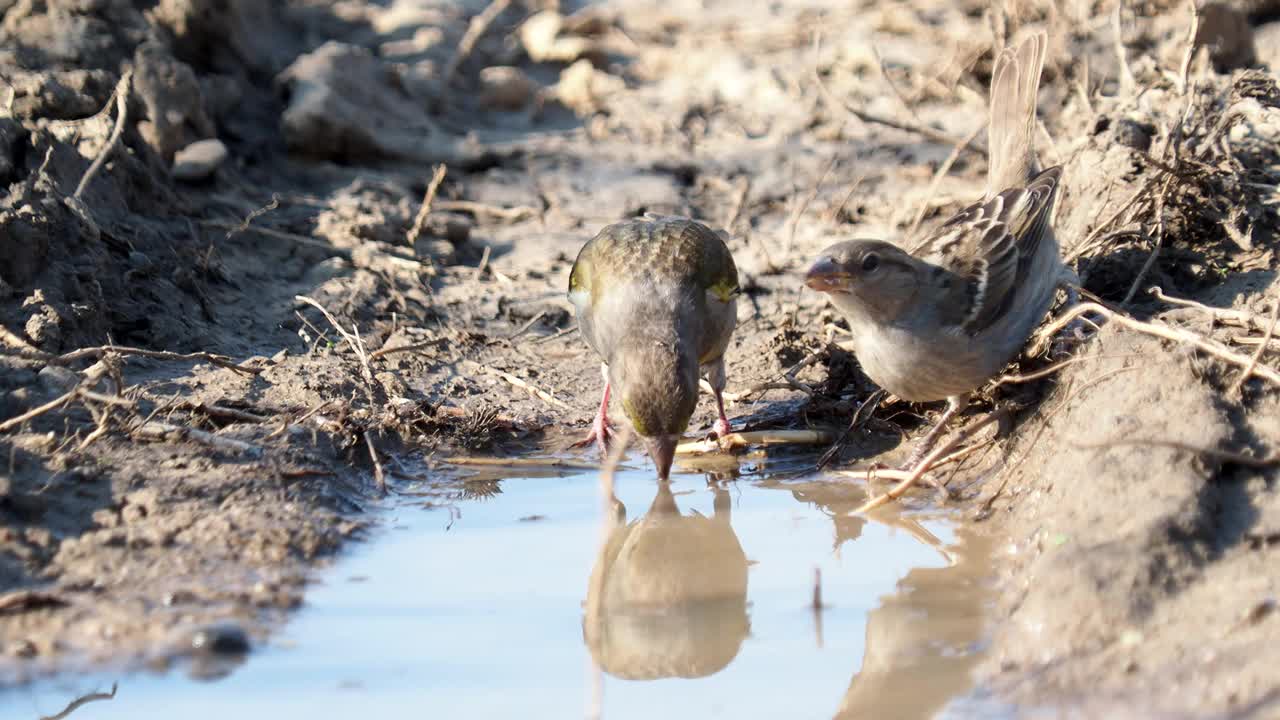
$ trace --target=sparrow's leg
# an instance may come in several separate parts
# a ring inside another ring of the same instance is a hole
[[[707,379],[717,406],[718,417],[712,429],[717,438],[723,438],[732,432],[724,407],[723,391],[727,383],[727,377],[724,360],[722,358],[706,367]]]
[[[967,405],[967,396],[961,395],[948,398],[948,407],[926,436],[917,444],[908,460],[904,466],[906,470],[914,469],[919,463],[923,461],[936,442],[951,419]]]
[[[593,422],[592,429],[584,439],[571,446],[577,448],[596,444],[602,455],[608,453],[609,443],[613,434],[613,430],[608,418],[608,409],[610,398],[611,387],[608,377],[607,365],[602,364],[602,373],[605,382],[600,406],[597,414]]]

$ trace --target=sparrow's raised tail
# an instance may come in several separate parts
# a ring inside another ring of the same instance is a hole
[[[1034,148],[1037,94],[1046,51],[1047,38],[1044,32],[1037,32],[1023,41],[1017,48],[1005,48],[996,59],[993,71],[990,95],[988,198],[1006,189],[1023,185],[1038,169]]]

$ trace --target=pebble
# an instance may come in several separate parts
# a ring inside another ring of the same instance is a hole
[[[483,69],[480,74],[481,90],[481,102],[485,107],[507,110],[518,110],[529,103],[535,92],[533,81],[519,68],[508,66],[491,66]]]
[[[79,382],[79,374],[65,367],[49,365],[39,370],[38,377],[39,381],[46,390],[53,393],[63,393],[69,390]]]
[[[211,624],[196,630],[192,635],[190,641],[190,650],[197,655],[216,656],[237,656],[247,654],[252,647],[247,633],[239,624],[229,621]]]
[[[175,153],[172,174],[175,179],[182,181],[197,181],[209,178],[227,158],[229,153],[224,143],[217,139],[207,139],[192,143]]]

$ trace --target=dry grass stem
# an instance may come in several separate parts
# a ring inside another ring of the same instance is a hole
[[[520,389],[524,390],[534,396],[550,405],[563,409],[572,409],[567,403],[555,397],[551,394],[532,385],[520,378],[507,372],[488,367],[483,367],[484,371],[501,379]]]
[[[406,237],[406,241],[409,246],[414,246],[421,234],[423,226],[432,209],[433,203],[440,186],[447,173],[447,166],[443,163],[436,166],[432,177],[427,186],[421,206]]]
[[[392,354],[408,352],[414,352],[429,349],[438,348],[440,343],[437,341],[426,341],[428,342],[416,343],[402,346],[386,347],[374,351],[369,354],[369,360],[372,361]]]
[[[246,376],[254,376],[261,373],[263,369],[250,367],[236,363],[228,357],[205,352],[185,353],[178,353],[130,347],[106,345],[79,349],[51,359],[49,364],[58,365],[67,365],[86,358],[100,358],[109,353],[136,356],[159,360],[178,361],[203,361],[216,366],[232,370]]]
[[[1259,362],[1274,334],[1280,308],[1280,299],[1272,299],[1272,307],[1268,324],[1264,335],[1240,376],[1233,384],[1231,389],[1232,393],[1239,393],[1252,374]]]
[[[372,439],[370,432],[367,430],[362,433],[374,470],[375,482],[376,486],[380,492],[385,492],[386,488],[386,482],[384,470],[375,446]]]
[[[50,716],[42,716],[39,720],[63,720],[69,716],[82,706],[91,702],[110,700],[116,696],[117,688],[117,683],[113,682],[109,692],[94,692],[79,696],[70,702],[62,711]]]
[[[445,88],[452,82],[460,66],[472,53],[477,43],[497,17],[511,4],[511,0],[494,0],[486,8],[472,18],[467,29],[459,42],[457,49],[446,65],[442,74],[442,83]]]
[[[445,463],[462,466],[489,466],[520,468],[526,467],[543,468],[553,468],[579,470],[594,470],[599,469],[599,465],[555,458],[544,458],[510,457],[505,458],[489,457],[451,457],[442,459]]]
[[[149,420],[134,430],[134,435],[142,439],[155,440],[190,440],[214,448],[244,454],[255,458],[263,456],[264,450],[260,447],[238,439],[224,437],[202,430],[180,426],[156,420]]]
[[[60,407],[78,395],[79,388],[67,392],[60,396],[50,401],[19,415],[0,423],[0,433],[6,432],[42,415]]]
[[[1147,291],[1155,298],[1169,304],[1198,310],[1209,314],[1213,322],[1235,325],[1264,331],[1269,324],[1265,319],[1255,314],[1242,310],[1212,307],[1196,301],[1166,295],[1159,286],[1153,286]]]
[[[718,439],[683,442],[678,445],[675,451],[676,455],[704,454],[755,446],[809,445],[827,443],[833,440],[834,434],[827,431],[803,430],[764,430],[736,433],[731,433]]]
[[[465,212],[477,216],[489,216],[509,222],[517,222],[524,219],[540,215],[541,211],[536,208],[528,206],[520,206],[504,207],[466,200],[439,200],[434,203],[433,207],[438,210],[447,211]]]
[[[352,332],[347,331],[335,318],[332,314],[317,301],[307,296],[301,295],[296,295],[295,300],[305,303],[317,309],[344,340],[355,354],[360,364],[363,378],[371,387],[374,383],[374,379],[370,364],[370,358],[366,352],[364,344],[354,326]]]

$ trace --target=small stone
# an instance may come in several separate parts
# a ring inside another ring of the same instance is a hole
[[[63,393],[69,390],[79,382],[79,375],[75,372],[62,366],[49,365],[40,370],[38,374],[38,380],[45,389],[52,393]]]
[[[596,69],[589,61],[584,59],[576,62],[562,72],[556,88],[556,97],[565,105],[581,116],[588,115],[597,111],[608,96],[625,88],[625,80]]]
[[[36,345],[45,348],[53,348],[58,345],[62,337],[61,318],[50,308],[46,307],[44,311],[31,316],[24,326],[25,333]]]
[[[134,250],[129,253],[128,257],[128,261],[132,269],[140,272],[144,272],[152,268],[153,263],[149,256],[140,251]]]
[[[182,181],[197,181],[209,178],[227,158],[229,153],[224,143],[216,138],[194,142],[175,153],[172,174],[175,179]]]
[[[480,74],[481,90],[481,103],[486,107],[507,110],[517,110],[527,105],[533,96],[535,91],[534,82],[519,68],[507,66],[492,66],[483,69]]]
[[[1149,151],[1155,129],[1153,125],[1123,118],[1115,121],[1112,130],[1112,137],[1117,144],[1129,147],[1140,152],[1145,152]]]
[[[193,633],[190,640],[190,648],[192,652],[199,655],[214,656],[235,656],[247,654],[251,648],[248,633],[238,624],[230,621],[216,623],[200,628]]]

